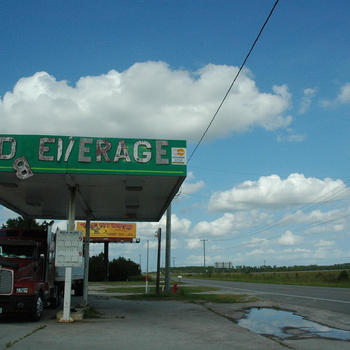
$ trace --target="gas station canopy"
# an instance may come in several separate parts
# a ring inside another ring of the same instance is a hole
[[[182,140],[124,139],[81,137],[25,135],[0,135],[0,204],[14,211],[24,217],[39,219],[67,219],[72,191],[75,196],[75,220],[84,220],[89,216],[90,220],[119,221],[159,221],[180,187],[186,176],[186,142]]]

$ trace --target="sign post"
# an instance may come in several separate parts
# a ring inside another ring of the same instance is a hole
[[[59,322],[71,322],[74,320],[70,317],[71,295],[72,271],[72,267],[76,266],[81,267],[83,263],[83,235],[82,231],[58,231],[56,239],[56,267],[65,267],[65,280],[63,317],[61,318]]]

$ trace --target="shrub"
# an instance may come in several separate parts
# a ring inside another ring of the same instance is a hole
[[[349,275],[347,271],[346,270],[342,270],[339,274],[338,279],[339,282],[344,281],[348,281],[349,279]]]
[[[109,264],[109,280],[112,281],[127,281],[132,276],[137,276],[141,275],[141,270],[139,265],[129,259],[127,261],[124,257],[120,257],[117,259],[113,259]]]
[[[109,281],[126,281],[131,279],[135,280],[137,278],[134,276],[141,276],[141,270],[139,265],[129,259],[127,261],[124,257],[120,257],[117,259],[113,259],[109,264]],[[102,281],[105,275],[104,253],[101,253],[97,256],[93,256],[90,258],[89,269],[89,281]]]

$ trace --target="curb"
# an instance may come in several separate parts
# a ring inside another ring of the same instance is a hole
[[[71,309],[70,317],[71,317],[73,321],[79,321],[83,320],[83,313],[84,309]],[[63,309],[56,314],[56,319],[59,321],[63,316]]]

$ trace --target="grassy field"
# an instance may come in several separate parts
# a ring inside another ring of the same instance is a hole
[[[199,274],[179,273],[172,277],[172,281],[178,283],[177,275],[182,275],[183,278],[189,277],[187,278],[211,279],[227,281],[247,282],[294,285],[314,286],[327,287],[350,288],[350,272],[345,270],[332,270],[328,271],[313,271],[291,272],[241,273],[221,273]],[[119,288],[123,288],[124,293],[128,293],[126,287],[135,286],[139,287],[138,293],[142,293],[145,289],[143,281],[129,281],[127,282],[108,282],[109,288],[117,287]],[[155,287],[155,278],[154,276],[150,278],[149,285],[151,289]],[[102,282],[89,282],[89,285],[100,284]]]
[[[160,293],[156,296],[156,284],[153,278],[149,283],[149,293],[145,293],[145,281],[111,282],[89,282],[89,288],[94,288],[101,292],[110,294],[113,297],[130,300],[153,300],[164,299],[179,300],[200,303],[214,302],[215,303],[239,303],[252,302],[257,300],[257,298],[243,294],[228,294],[220,292],[216,288],[200,286],[196,286],[179,282],[177,276],[173,276],[171,286],[175,281],[178,285],[178,289],[176,293],[166,293],[162,291],[162,284],[160,287]],[[329,287],[350,288],[349,272],[345,271],[327,271],[305,272],[287,272],[265,273],[222,273],[218,274],[212,273],[210,275],[198,274],[182,274],[183,278],[193,278],[222,280],[227,281],[248,282],[278,284]]]
[[[166,293],[161,291],[158,297],[156,293],[155,281],[149,283],[150,290],[148,294],[145,293],[145,286],[142,286],[142,282],[132,282],[88,282],[90,287],[98,286],[100,292],[107,293],[114,295],[114,297],[127,300],[152,300],[163,299],[180,300],[201,303],[211,302],[220,303],[239,303],[257,301],[256,297],[245,295],[247,294],[236,294],[216,293],[219,289],[211,287],[198,286],[188,285],[181,283],[178,284],[178,289],[176,293]],[[114,294],[118,292],[118,296]]]
[[[194,278],[202,278],[219,280],[243,282],[267,283],[272,284],[300,285],[309,286],[335,287],[342,288],[350,288],[350,282],[349,273],[344,270],[342,271],[317,271],[293,272],[259,273],[246,273],[242,274],[238,273],[211,273],[210,275],[188,274],[184,274],[183,277]]]

